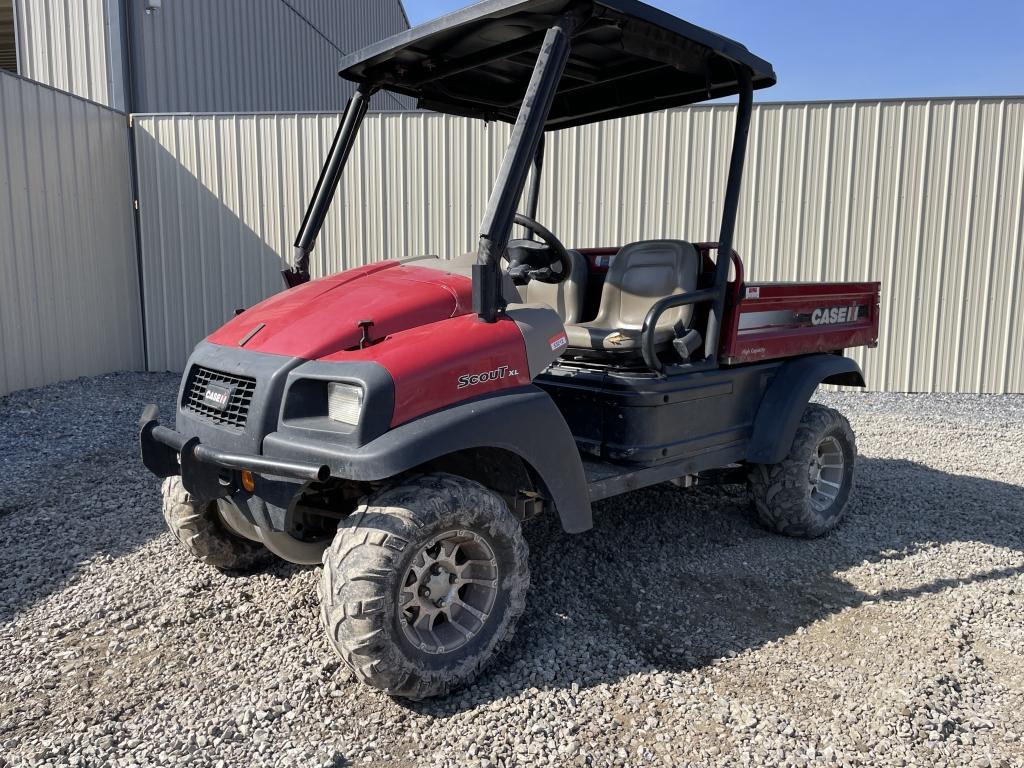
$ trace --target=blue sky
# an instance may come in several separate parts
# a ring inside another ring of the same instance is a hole
[[[650,4],[744,43],[753,52],[772,62],[780,79],[774,88],[754,94],[760,100],[825,100],[866,98],[1024,94],[1024,0],[681,0],[647,0]],[[403,0],[413,25],[468,5],[469,0]]]

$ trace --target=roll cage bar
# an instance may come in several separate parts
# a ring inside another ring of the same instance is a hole
[[[550,110],[571,53],[573,33],[580,22],[577,14],[565,14],[545,34],[512,131],[512,135],[480,225],[476,263],[473,267],[473,308],[483,322],[496,322],[505,310],[500,261],[510,237],[516,210],[532,166],[534,172],[528,199],[529,215],[535,216],[543,161],[544,132]],[[751,71],[742,64],[734,63],[738,104],[712,287],[661,299],[647,314],[641,334],[643,359],[652,370],[661,371],[663,367],[654,350],[654,330],[662,314],[675,307],[704,303],[711,304],[704,339],[705,359],[686,368],[716,367],[718,343],[723,320],[734,235],[752,108],[753,88]],[[282,272],[288,288],[309,281],[309,257],[318,237],[373,94],[380,88],[379,84],[362,82],[348,102],[294,244],[294,266]]]

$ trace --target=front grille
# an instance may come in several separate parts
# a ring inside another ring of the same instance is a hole
[[[252,378],[219,372],[196,365],[191,369],[183,400],[183,408],[199,415],[218,425],[233,427],[239,429],[244,428],[255,388],[257,382]],[[206,386],[211,383],[228,385],[234,388],[224,410],[219,410],[205,401]]]

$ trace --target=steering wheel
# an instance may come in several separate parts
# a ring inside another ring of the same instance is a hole
[[[572,261],[566,248],[552,232],[535,220],[522,214],[517,213],[514,218],[514,223],[520,225],[540,237],[543,243],[519,239],[510,241],[507,251],[507,257],[509,264],[507,271],[516,285],[524,285],[532,280],[550,284],[559,284],[569,279],[572,265]]]

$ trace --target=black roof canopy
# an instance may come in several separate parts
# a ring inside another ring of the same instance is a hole
[[[545,128],[551,130],[689,104],[738,93],[736,66],[750,70],[754,89],[773,85],[776,79],[772,66],[736,42],[691,24],[637,0],[487,0],[386,39],[343,58],[340,74],[351,81],[375,85],[416,98],[422,108],[453,114],[514,123],[547,30],[568,13],[578,20],[572,43],[572,51]]]

